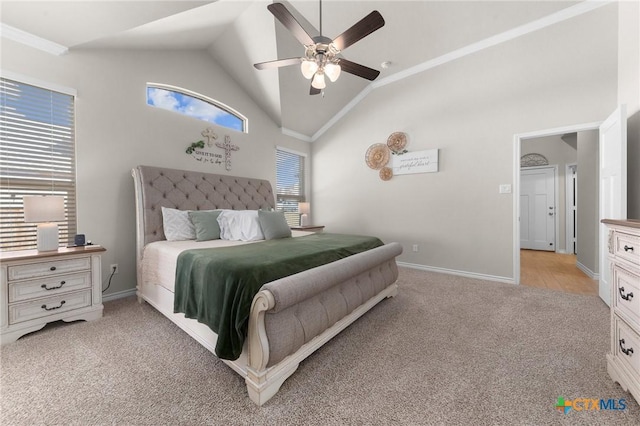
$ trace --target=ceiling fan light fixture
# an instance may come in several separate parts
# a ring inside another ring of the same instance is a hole
[[[316,62],[311,60],[303,60],[301,64],[301,71],[303,75],[306,79],[311,79],[317,71],[318,70],[318,66]]]
[[[321,70],[317,72],[316,73],[311,84],[313,88],[318,89],[324,89],[326,86],[326,84],[324,76],[324,72]]]
[[[326,64],[324,68],[324,72],[331,82],[335,82],[338,78],[339,77],[341,72],[341,68],[339,64],[335,64],[335,63],[330,62]]]

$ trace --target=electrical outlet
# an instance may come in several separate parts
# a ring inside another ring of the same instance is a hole
[[[413,252],[417,252],[419,251],[419,247],[418,244],[414,244],[413,247]]]
[[[118,264],[112,264],[110,265],[111,271],[111,273],[116,274],[119,272],[118,269]]]

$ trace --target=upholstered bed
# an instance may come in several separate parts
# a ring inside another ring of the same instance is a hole
[[[389,243],[348,257],[264,284],[253,299],[248,322],[248,329],[242,352],[237,360],[222,360],[245,379],[249,396],[256,404],[261,405],[271,398],[304,359],[382,300],[396,294],[398,272],[395,259],[403,250],[398,243]],[[270,181],[146,166],[138,166],[132,170],[135,185],[137,236],[137,295],[140,302],[146,301],[208,349],[214,354],[218,335],[205,325],[180,313],[174,313],[174,294],[172,284],[167,282],[175,271],[175,256],[185,249],[236,244],[231,242],[164,241],[162,207],[183,210],[209,210],[220,209],[243,210],[272,210],[276,206]]]

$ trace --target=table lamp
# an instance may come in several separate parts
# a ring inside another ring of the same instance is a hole
[[[58,225],[52,222],[65,220],[64,200],[63,196],[23,196],[25,222],[30,223],[38,223],[37,228],[37,251],[49,251],[58,250],[59,244],[59,238]]]
[[[301,214],[300,219],[300,225],[303,226],[309,226],[310,224],[309,218],[310,210],[310,203],[306,202],[302,202],[298,204],[299,213]]]

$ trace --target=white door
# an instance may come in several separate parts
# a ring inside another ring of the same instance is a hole
[[[566,214],[565,222],[566,236],[566,252],[570,254],[577,254],[577,181],[577,164],[571,164],[566,166],[565,177],[566,188],[565,191],[566,206],[565,210]]]
[[[555,200],[555,167],[536,167],[536,168],[521,169],[520,206],[521,215],[520,220],[520,248],[538,250],[555,251],[555,215],[556,211]]]
[[[621,105],[600,127],[599,134],[599,162],[600,166],[599,199],[599,219],[626,219],[627,209],[627,160],[626,109],[625,105]],[[610,296],[611,276],[610,263],[608,257],[608,232],[605,225],[599,222],[599,295],[606,304],[610,306]]]

